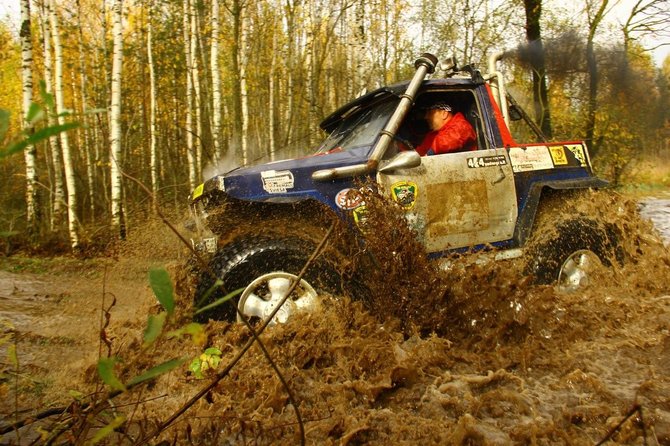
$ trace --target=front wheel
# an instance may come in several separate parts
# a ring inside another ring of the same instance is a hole
[[[221,248],[210,262],[210,268],[224,284],[212,291],[215,279],[206,274],[202,277],[195,293],[195,309],[203,308],[215,302],[227,294],[239,289],[243,289],[242,294],[222,304],[195,315],[195,321],[205,322],[209,319],[234,321],[240,318],[235,307],[239,308],[244,315],[259,317],[268,316],[289,288],[291,281],[295,279],[306,263],[315,247],[314,243],[295,237],[278,238],[262,237],[242,237]],[[273,322],[282,322],[300,306],[316,308],[315,305],[306,305],[310,299],[314,301],[320,293],[339,294],[343,292],[341,278],[333,263],[318,257],[307,271],[291,297],[277,314]]]
[[[237,321],[242,323],[242,317],[251,318],[255,317],[263,321],[270,318],[275,310],[282,302],[289,291],[292,293],[278,309],[270,322],[271,325],[277,323],[284,323],[297,313],[301,311],[316,312],[321,309],[321,300],[315,289],[303,279],[293,287],[293,283],[297,281],[298,276],[284,272],[272,272],[259,277],[247,286],[240,296],[238,307]]]
[[[550,237],[545,235],[545,240],[532,243],[529,252],[529,260],[526,267],[526,272],[535,278],[536,283],[543,284],[556,284],[561,290],[570,291],[581,289],[594,283],[598,275],[597,271],[605,267],[623,263],[623,250],[618,244],[618,236],[616,231],[613,227],[606,225],[599,225],[596,221],[585,218],[577,218],[559,223]]]

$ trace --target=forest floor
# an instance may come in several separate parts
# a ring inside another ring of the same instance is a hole
[[[647,219],[640,218],[629,202],[616,210],[628,237],[624,244],[631,259],[621,266],[601,271],[597,284],[577,293],[566,293],[549,286],[532,285],[505,263],[482,265],[464,259],[448,273],[451,287],[445,306],[452,324],[437,335],[402,330],[399,321],[380,320],[357,303],[344,299],[329,300],[323,312],[267,329],[260,338],[286,380],[300,412],[302,429],[287,393],[258,347],[252,347],[229,373],[151,441],[178,444],[299,444],[303,434],[307,444],[475,444],[479,445],[542,444],[587,445],[596,443],[615,431],[609,444],[670,444],[670,253]],[[202,335],[164,336],[147,349],[141,344],[149,315],[160,311],[146,275],[150,267],[165,266],[182,291],[188,253],[161,223],[153,222],[131,233],[127,242],[104,259],[6,257],[0,259],[0,427],[28,419],[28,426],[0,435],[0,444],[43,443],[68,421],[88,413],[90,431],[69,429],[55,443],[92,438],[98,429],[116,419],[126,422],[106,439],[111,444],[136,444],[173,415],[212,380],[213,372],[199,380],[188,367],[208,346],[222,351],[220,371],[251,337],[243,325],[224,322],[208,322]],[[104,404],[94,415],[84,404],[103,390],[96,367],[99,357],[118,356],[117,375],[125,382],[155,365],[174,358],[186,358],[185,364]],[[189,324],[191,296],[180,290],[175,314],[166,324],[169,332]],[[30,419],[46,409],[70,407],[66,414],[34,422]]]

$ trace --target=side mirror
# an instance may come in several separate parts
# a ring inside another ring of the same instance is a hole
[[[383,173],[391,173],[398,169],[404,169],[417,167],[421,165],[421,157],[414,149],[409,151],[404,151],[399,153],[378,169],[378,172]]]

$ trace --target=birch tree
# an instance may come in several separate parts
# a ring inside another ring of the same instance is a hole
[[[249,161],[248,145],[249,135],[249,104],[247,84],[247,65],[248,61],[247,50],[247,38],[248,34],[247,23],[243,9],[240,9],[240,40],[238,57],[239,61],[240,98],[241,114],[240,118],[241,122],[241,131],[242,129],[241,140],[242,164],[245,167]]]
[[[190,63],[189,68],[191,72],[190,78],[192,81],[194,105],[193,103],[195,126],[195,134],[193,139],[195,160],[195,173],[196,185],[200,182],[201,178],[202,162],[202,146],[201,142],[202,134],[202,112],[201,114],[202,95],[200,81],[200,73],[198,51],[199,22],[195,0],[190,0],[189,5],[190,29]]]
[[[190,11],[189,0],[183,0],[183,37],[184,51],[186,66],[186,90],[185,125],[187,157],[190,189],[192,190],[198,185],[196,164],[197,160],[195,153],[194,140],[193,111],[193,92],[194,88],[193,71],[191,70],[193,55],[191,51],[191,47],[189,11]]]
[[[77,196],[74,169],[70,147],[68,133],[66,132],[59,132],[60,142],[63,158],[63,163],[68,196],[67,204],[68,226],[70,242],[72,249],[77,249],[79,245],[79,239],[77,225]],[[57,120],[58,125],[63,125],[65,121],[66,109],[64,105],[63,82],[63,63],[62,46],[60,38],[60,30],[55,1],[52,1],[50,11],[50,22],[54,47],[55,65],[55,89]]]
[[[51,210],[50,229],[53,231],[60,227],[63,219],[65,199],[64,185],[62,167],[62,159],[56,135],[46,139],[47,151],[51,155],[52,179],[51,190],[52,196],[50,202]],[[51,31],[49,22],[51,5],[49,0],[44,0],[40,8],[44,64],[44,74],[45,92],[48,97],[52,97],[53,89],[53,65],[51,45]],[[54,126],[53,114],[47,113],[47,122],[49,126]]]
[[[118,233],[121,239],[125,239],[126,233],[122,199],[121,148],[121,97],[123,50],[123,0],[115,0],[113,6],[113,39],[112,62],[110,117],[111,198],[112,228]]]
[[[149,74],[150,86],[150,155],[151,187],[152,193],[152,204],[154,211],[157,210],[158,184],[158,163],[156,126],[157,116],[156,118],[157,108],[156,83],[153,53],[153,6],[150,0],[149,12],[147,22],[147,58]]]
[[[83,152],[85,157],[86,163],[87,183],[89,196],[89,206],[91,219],[95,218],[95,179],[93,161],[91,153],[91,136],[89,131],[90,123],[88,112],[88,104],[86,88],[87,82],[87,71],[88,65],[86,62],[86,55],[82,25],[81,20],[82,14],[81,1],[76,0],[77,10],[77,31],[79,58],[80,84],[81,108],[81,119],[84,125],[78,132],[80,139],[79,147]]]
[[[212,82],[212,119],[213,123],[212,132],[215,159],[219,160],[222,159],[221,126],[222,115],[221,108],[221,78],[219,64],[220,12],[219,0],[212,0],[212,15],[211,19],[212,25],[212,32],[210,53],[210,62]]]
[[[33,62],[30,8],[30,0],[21,0],[21,25],[20,32],[22,56],[22,74],[23,124],[24,130],[28,131],[31,127],[31,123],[29,122],[31,105],[33,100],[32,95],[33,84],[32,69]],[[27,226],[29,234],[33,237],[37,232],[37,226],[39,219],[38,211],[39,207],[37,189],[38,177],[36,167],[36,148],[33,144],[24,149],[24,154],[26,169],[26,214]]]

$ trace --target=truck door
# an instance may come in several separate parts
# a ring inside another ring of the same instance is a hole
[[[384,191],[403,207],[409,224],[417,233],[429,253],[511,239],[513,235],[517,213],[517,205],[513,174],[507,150],[503,149],[491,149],[423,157],[419,167],[395,171],[391,174],[378,173],[377,179]]]

